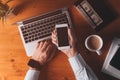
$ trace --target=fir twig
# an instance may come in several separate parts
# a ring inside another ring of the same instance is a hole
[[[8,0],[4,3],[2,3],[2,0],[0,0],[0,16],[2,23],[3,27],[5,25],[6,21],[6,17],[9,13],[11,9],[8,8],[10,7],[6,4],[12,1],[14,0]]]
[[[10,2],[14,0],[8,0],[8,2],[7,0],[5,4],[6,4]]]
[[[3,28],[4,26],[4,17],[1,17],[2,23]]]

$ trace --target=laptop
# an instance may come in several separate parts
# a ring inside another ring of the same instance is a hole
[[[71,28],[72,26],[71,18],[70,17],[68,8],[63,8],[53,11],[40,15],[33,17],[17,22],[19,31],[24,45],[26,53],[27,53],[27,56],[32,56],[32,53],[33,55],[35,49],[38,42],[46,39],[50,39],[51,38],[51,34],[54,29],[55,29],[55,25],[58,24],[62,24],[67,23]]]

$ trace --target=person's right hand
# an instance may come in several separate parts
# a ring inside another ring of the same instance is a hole
[[[76,45],[74,39],[73,34],[71,29],[68,29],[68,36],[69,34],[71,48],[66,50],[62,50],[69,58],[77,55],[78,53],[77,48],[76,50]],[[57,34],[55,29],[52,34],[52,42],[56,45],[58,44],[57,40],[58,41],[57,39]]]
[[[56,46],[57,45],[55,45],[49,40],[45,40],[47,41],[43,41],[39,42],[33,55],[32,58],[33,59],[37,61],[42,65],[43,65],[49,61],[54,57],[58,50]]]

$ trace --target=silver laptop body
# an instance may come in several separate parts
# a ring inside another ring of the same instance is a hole
[[[60,24],[67,23],[71,28],[72,26],[72,24],[68,9],[69,8],[61,8],[63,9],[59,9],[45,14],[37,16],[24,20],[17,22],[19,31],[24,45],[26,53],[27,53],[27,56],[32,56],[32,53],[33,55],[35,49],[38,42],[43,40],[51,38],[51,34],[54,29],[56,24]]]

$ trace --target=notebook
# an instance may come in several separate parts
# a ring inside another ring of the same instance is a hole
[[[99,31],[110,23],[114,20],[116,19],[117,15],[111,8],[111,7],[108,2],[109,1],[101,0],[77,0],[77,2],[75,4],[76,9],[79,11],[91,26],[91,27],[97,31]]]

